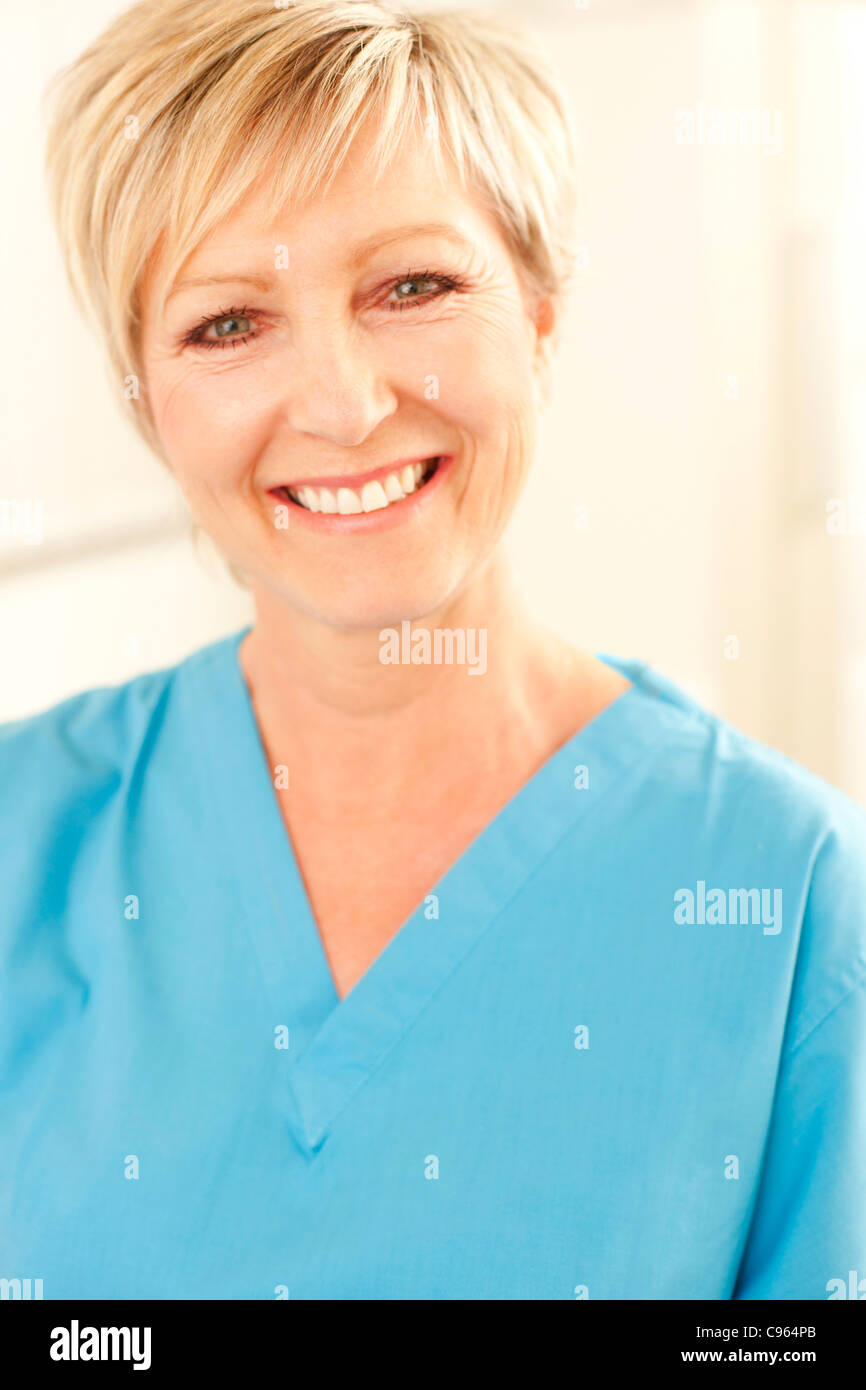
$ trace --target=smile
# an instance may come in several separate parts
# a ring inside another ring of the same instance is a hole
[[[273,495],[279,495],[310,512],[337,515],[356,515],[392,508],[422,489],[436,473],[442,456],[407,463],[379,476],[350,485],[332,482],[330,486],[309,483],[296,486],[285,486],[272,489]]]

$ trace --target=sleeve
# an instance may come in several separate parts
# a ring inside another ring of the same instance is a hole
[[[792,1051],[780,1072],[758,1195],[732,1299],[742,1300],[866,1298],[866,978],[846,994],[826,1018]]]
[[[742,1300],[866,1298],[866,816],[852,803],[836,803],[842,813],[825,836],[815,856],[804,914],[788,1018],[757,1192],[732,1298]]]

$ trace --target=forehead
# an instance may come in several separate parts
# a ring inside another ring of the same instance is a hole
[[[408,135],[385,167],[376,169],[372,147],[374,131],[368,124],[355,138],[325,190],[274,207],[272,171],[266,170],[231,212],[218,221],[167,281],[160,273],[165,257],[155,263],[150,282],[165,294],[191,278],[221,272],[228,260],[257,260],[270,269],[284,247],[290,264],[298,271],[325,263],[352,268],[379,248],[412,238],[440,238],[465,257],[500,240],[497,223],[481,197],[464,183],[456,166],[442,150],[438,161],[424,132]]]

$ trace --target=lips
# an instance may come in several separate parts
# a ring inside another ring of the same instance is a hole
[[[441,456],[403,461],[351,479],[329,478],[272,488],[271,493],[308,511],[337,515],[357,515],[385,509],[395,506],[424,487],[436,472]]]

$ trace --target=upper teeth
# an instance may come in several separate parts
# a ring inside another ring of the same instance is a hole
[[[305,508],[314,512],[342,514],[356,514],[384,508],[415,492],[435,459],[406,465],[399,471],[388,474],[384,479],[368,482],[359,489],[340,487],[336,489],[306,485],[296,489],[288,488],[289,496]]]

